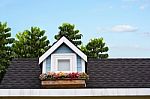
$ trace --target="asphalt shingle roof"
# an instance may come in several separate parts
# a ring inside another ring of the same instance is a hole
[[[13,88],[16,89],[31,89],[40,88],[40,83],[39,76],[41,72],[40,67],[38,64],[38,59],[24,58],[20,58],[22,59],[13,59],[9,67],[8,68],[6,73],[0,85],[0,88],[13,89]]]
[[[87,66],[87,72],[89,76],[89,80],[87,80],[87,85],[86,83],[87,88],[150,88],[150,59],[101,59],[88,59]],[[13,59],[9,67],[8,68],[6,73],[0,85],[0,88],[11,89],[37,89],[41,88],[41,84],[39,78],[40,73],[41,75],[41,70],[39,65],[38,64],[38,59],[33,59],[29,58],[25,59],[21,58],[23,59]]]
[[[87,65],[87,72],[89,75],[89,79],[87,82],[87,87],[96,88],[132,88],[145,88],[149,87],[150,89],[150,59],[102,59],[104,60],[96,59],[89,59]]]

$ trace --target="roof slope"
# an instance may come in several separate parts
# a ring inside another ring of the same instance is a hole
[[[150,59],[106,59],[102,60],[98,59],[88,59],[87,66],[87,72],[89,76],[89,80],[87,80],[87,88],[150,88]],[[38,67],[38,59],[32,59],[28,58],[26,59],[13,59],[4,77],[0,86],[1,90],[2,88],[7,89],[37,89],[41,88],[40,83],[39,76],[41,72],[40,67],[39,65]]]
[[[141,87],[150,88],[150,59],[106,59],[102,60],[98,59],[88,59],[87,67],[87,71],[89,75],[89,79],[87,82],[87,87],[96,88],[132,88]]]
[[[13,59],[9,67],[8,68],[6,73],[0,85],[0,88],[6,88],[6,89],[8,88],[13,89],[11,88],[18,89],[29,89],[40,88],[40,83],[39,76],[41,72],[40,67],[39,65],[38,67],[38,59],[33,59],[29,58],[23,59],[23,58],[21,59]]]

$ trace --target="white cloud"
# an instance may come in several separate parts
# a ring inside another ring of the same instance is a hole
[[[123,24],[121,25],[117,25],[112,27],[111,30],[113,32],[134,32],[138,30],[138,28],[130,25]]]
[[[129,51],[134,50],[140,50],[149,51],[150,49],[149,47],[145,48],[147,47],[143,47],[137,44],[133,45],[130,45],[126,46],[128,45],[124,46],[126,45],[122,46],[117,45],[109,46],[109,47],[113,49],[122,50],[131,50]]]
[[[144,10],[150,6],[150,0],[122,0],[124,3],[125,4],[120,7],[123,8],[132,8],[136,7],[141,10]]]
[[[150,32],[144,32],[143,34],[145,35],[143,36],[150,37]]]
[[[147,8],[149,6],[146,4],[142,5],[138,8],[141,10],[143,10]]]
[[[143,10],[145,9],[145,6],[143,5],[139,7],[142,11]]]

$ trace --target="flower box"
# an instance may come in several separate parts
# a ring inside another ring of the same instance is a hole
[[[49,80],[41,81],[41,83],[43,88],[79,88],[87,86],[86,85],[85,80],[73,79],[74,80],[68,79],[60,79],[56,80]]]
[[[41,81],[41,84],[43,88],[74,88],[85,87],[86,85],[85,79],[86,80],[88,79],[88,75],[85,73],[77,73],[79,72],[73,73],[75,72],[69,73],[65,73],[61,72],[57,73],[52,72],[48,72],[48,73],[41,74],[39,77]]]

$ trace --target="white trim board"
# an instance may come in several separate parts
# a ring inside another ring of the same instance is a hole
[[[51,54],[51,65],[54,67],[51,67],[51,71],[54,72],[54,71],[57,72],[62,72],[60,71],[58,71],[58,61],[57,63],[58,59],[69,59],[70,61],[70,69],[72,70],[68,71],[62,71],[64,72],[77,72],[77,65],[76,61],[77,57],[76,59],[76,54],[72,53],[63,53],[59,54]]]
[[[59,40],[47,51],[39,58],[39,64],[43,61],[51,54],[63,43],[65,43],[67,45],[75,52],[83,59],[87,62],[87,56],[81,51],[73,44],[65,37],[64,36]]]
[[[144,95],[150,96],[150,88],[115,88],[109,89],[111,88],[104,88],[106,89],[102,88],[96,89],[91,88],[89,89],[0,89],[0,96],[146,96]]]
[[[82,58],[81,60],[82,72],[85,72],[85,62]]]
[[[43,63],[42,69],[42,73],[46,73],[46,60],[44,60]]]

